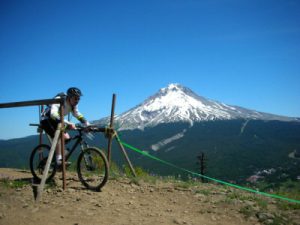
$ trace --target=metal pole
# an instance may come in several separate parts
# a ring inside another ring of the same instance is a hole
[[[116,98],[116,94],[113,94],[112,104],[111,115],[109,128],[113,129],[114,117],[115,106]],[[111,162],[110,164],[111,161],[111,152],[112,138],[110,134],[108,142],[108,162],[110,166]]]

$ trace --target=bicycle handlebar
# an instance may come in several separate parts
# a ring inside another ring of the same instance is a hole
[[[108,128],[102,127],[98,127],[94,125],[83,126],[80,124],[76,124],[75,127],[76,125],[76,130],[80,131],[95,132],[106,132]]]
[[[34,124],[30,123],[29,126],[36,126],[40,127],[40,124]]]
[[[99,127],[98,127],[94,125],[92,125],[84,126],[80,124],[77,124],[75,125],[76,129],[74,129],[79,131],[94,132],[101,132],[105,133],[105,132],[113,130],[111,128]],[[36,126],[40,128],[42,126],[39,124],[32,124],[32,123],[28,125],[32,126]]]

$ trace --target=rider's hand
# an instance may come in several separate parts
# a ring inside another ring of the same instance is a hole
[[[89,126],[90,124],[87,120],[84,124],[83,122],[84,126]]]
[[[85,127],[84,131],[87,132],[91,131],[90,130],[90,126],[89,128],[90,124],[87,120],[86,122],[83,123],[84,128]]]
[[[75,124],[71,123],[72,124],[68,124],[68,129],[73,130],[77,129],[76,128]]]

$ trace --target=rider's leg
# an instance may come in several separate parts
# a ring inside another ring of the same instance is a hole
[[[42,127],[46,132],[52,139],[52,142],[55,135],[57,128],[59,122],[55,120],[49,119],[44,119],[46,120],[42,120],[41,123]],[[56,147],[56,161],[58,165],[61,165],[62,160],[61,147],[61,142],[59,137]],[[64,133],[64,138],[65,140],[69,140],[70,139],[70,135],[68,133]]]
[[[62,161],[61,147],[61,143],[59,138],[56,148],[56,161],[58,165],[60,165]],[[64,139],[65,141],[70,139],[70,135],[68,133],[64,133]]]

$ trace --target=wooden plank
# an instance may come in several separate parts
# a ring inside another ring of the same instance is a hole
[[[41,100],[25,101],[18,102],[2,103],[0,104],[0,108],[9,108],[16,107],[33,106],[40,105],[57,104],[63,104],[64,100],[63,98],[59,99],[45,99]]]

